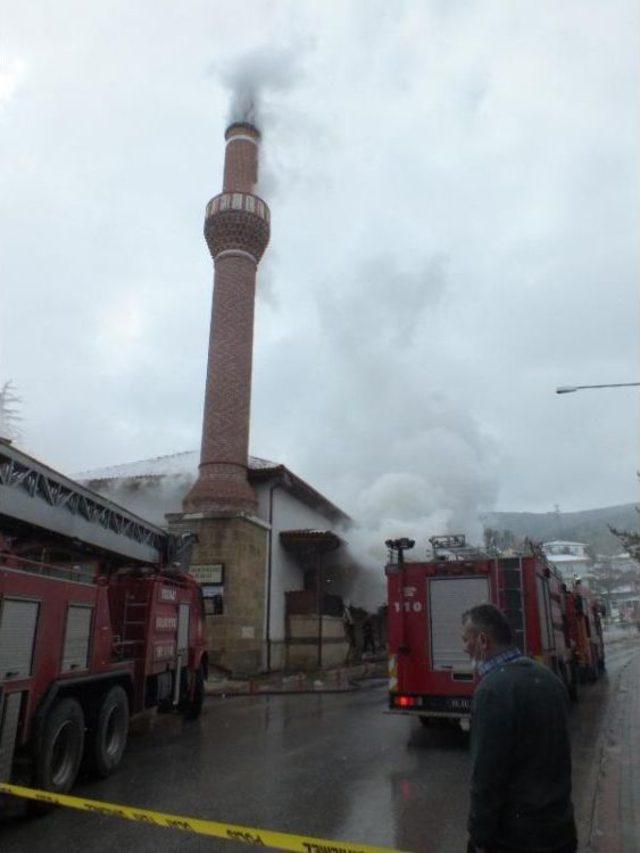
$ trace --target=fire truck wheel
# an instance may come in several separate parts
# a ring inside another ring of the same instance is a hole
[[[599,675],[599,671],[597,665],[592,663],[587,666],[586,671],[586,678],[588,682],[592,683],[598,680]]]
[[[84,716],[81,705],[73,697],[60,699],[53,707],[45,721],[42,737],[42,746],[37,759],[35,773],[37,787],[59,793],[66,793],[71,789],[76,779],[82,758],[84,742]]]
[[[578,696],[578,690],[577,679],[575,673],[574,673],[567,686],[570,702],[577,702],[579,697]]]
[[[569,676],[570,678],[568,686],[569,697],[572,702],[577,702],[579,698],[578,687],[579,679],[580,681],[579,668],[575,662],[571,662],[569,669]]]
[[[106,694],[99,708],[92,746],[92,768],[97,776],[105,778],[111,774],[120,763],[127,743],[129,723],[129,705],[126,692],[121,686],[115,685]]]
[[[575,677],[571,667],[567,665],[564,660],[557,660],[557,674],[564,684],[571,701],[577,701],[577,691],[575,681]]]
[[[195,682],[193,695],[186,707],[184,713],[185,718],[193,720],[198,718],[201,713],[205,697],[205,685],[204,670],[201,664],[195,675]]]

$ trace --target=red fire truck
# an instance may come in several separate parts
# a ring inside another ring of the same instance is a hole
[[[63,793],[72,788],[82,762],[98,776],[106,776],[118,766],[126,745],[130,717],[148,709],[179,710],[193,718],[201,712],[208,663],[203,640],[203,615],[200,588],[185,570],[192,537],[176,538],[38,462],[7,443],[0,442],[0,779]]]
[[[458,721],[464,729],[468,728],[472,696],[476,683],[473,669],[461,643],[461,615],[472,606],[485,602],[495,604],[504,612],[513,630],[516,644],[524,652],[552,668],[565,683],[572,698],[576,699],[580,663],[571,627],[575,622],[574,611],[581,606],[579,596],[568,592],[562,579],[547,561],[540,549],[530,545],[528,552],[512,556],[493,556],[467,546],[463,535],[434,537],[430,540],[432,552],[427,562],[411,562],[404,560],[404,551],[416,544],[410,539],[387,541],[392,557],[385,569],[388,580],[389,684],[389,711],[418,716],[424,725],[436,720]]]
[[[604,647],[601,616],[602,608],[600,601],[578,580],[574,585],[572,591],[567,593],[567,606],[569,635],[581,683],[595,681],[604,670],[605,666]]]

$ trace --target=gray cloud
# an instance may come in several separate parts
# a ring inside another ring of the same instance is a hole
[[[185,5],[143,2],[116,7],[35,3],[41,26],[33,28],[34,5],[16,4],[3,17],[7,61],[0,71],[0,218],[3,236],[2,382],[12,377],[23,399],[22,442],[27,449],[69,472],[192,448],[199,442],[212,280],[211,261],[202,238],[203,206],[220,188],[230,89],[246,93],[259,77],[264,138],[260,189],[272,208],[272,242],[259,277],[252,418],[252,452],[281,460],[361,519],[364,551],[393,528],[417,534],[472,523],[478,507],[543,510],[557,502],[566,510],[635,499],[638,399],[633,390],[556,398],[556,384],[637,380],[637,116],[637,6],[625,0],[500,5],[439,3],[385,5],[383,27],[372,4],[247,3],[190,1]]]

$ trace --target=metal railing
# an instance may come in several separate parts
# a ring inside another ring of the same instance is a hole
[[[260,198],[252,194],[237,192],[226,192],[218,195],[209,201],[206,208],[206,215],[210,216],[221,212],[234,210],[247,212],[258,216],[267,222],[270,222],[270,212],[266,203]]]
[[[52,564],[18,556],[9,552],[0,552],[0,567],[12,570],[22,571],[47,577],[52,577],[57,579],[92,585],[96,583],[96,572],[94,568],[83,568],[77,565],[66,565]]]

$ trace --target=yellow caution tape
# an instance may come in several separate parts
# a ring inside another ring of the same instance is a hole
[[[107,816],[114,816],[148,825],[158,826],[255,845],[303,853],[402,853],[388,848],[309,837],[168,814],[150,810],[115,804],[8,784],[0,783],[0,792],[49,804],[54,804]]]

